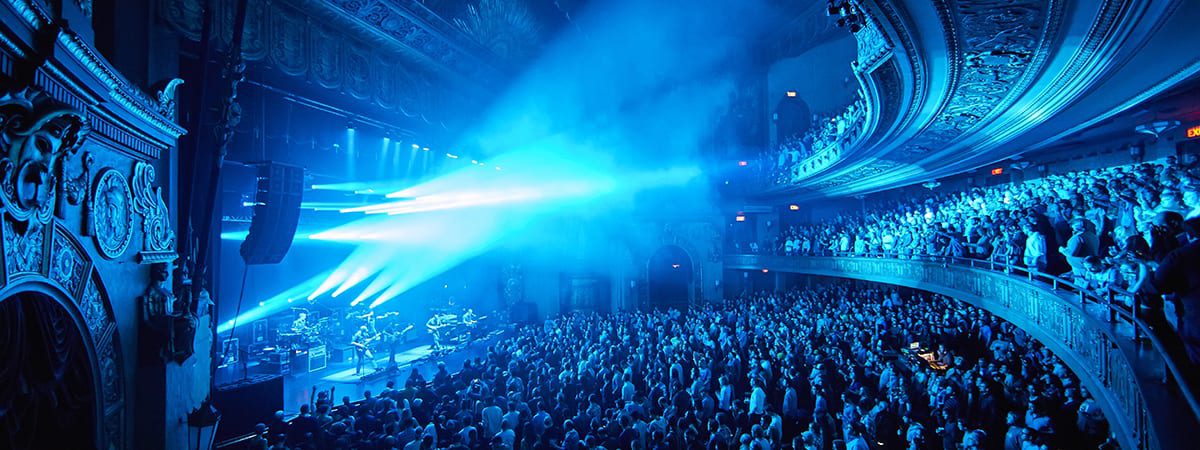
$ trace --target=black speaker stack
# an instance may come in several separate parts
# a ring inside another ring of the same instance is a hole
[[[256,423],[268,423],[275,411],[283,410],[284,382],[283,376],[275,376],[257,376],[234,384],[217,387],[214,396],[214,405],[221,411],[222,419],[216,433],[216,443],[253,432]]]
[[[286,255],[292,243],[298,223],[303,192],[304,178],[304,168],[273,162],[261,162],[256,164],[257,170],[255,200],[253,208],[254,212],[248,234],[240,249],[240,253],[247,265],[279,263]]]

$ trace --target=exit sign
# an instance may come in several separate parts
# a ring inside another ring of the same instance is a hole
[[[1200,125],[1191,127],[1186,130],[1187,138],[1191,139],[1200,137]]]

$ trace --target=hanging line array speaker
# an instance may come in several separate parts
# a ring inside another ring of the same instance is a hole
[[[303,192],[304,176],[304,168],[268,161],[257,163],[257,177],[255,199],[251,223],[248,234],[240,248],[240,254],[247,265],[270,264],[279,263],[286,255],[292,243],[297,228]]]

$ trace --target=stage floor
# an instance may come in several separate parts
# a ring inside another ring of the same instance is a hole
[[[372,377],[367,381],[361,381],[362,374],[355,375],[356,364],[352,356],[348,362],[330,363],[325,369],[306,373],[294,373],[284,377],[284,412],[289,415],[298,414],[300,405],[308,403],[313,386],[319,391],[334,389],[334,404],[340,404],[342,396],[349,396],[352,401],[363,399],[363,393],[368,390],[375,394],[381,391],[389,380],[394,381],[400,387],[406,381],[412,369],[417,369],[427,381],[432,379],[437,370],[437,362],[445,362],[450,372],[457,372],[462,366],[464,361],[485,356],[487,347],[504,335],[498,333],[472,343],[469,347],[453,350],[441,357],[435,358],[428,357],[432,352],[429,339],[416,340],[401,347],[396,356],[398,370],[390,374]],[[376,367],[382,370],[387,368],[388,356],[385,351],[383,355],[375,355]],[[372,372],[368,364],[363,371],[363,375]]]

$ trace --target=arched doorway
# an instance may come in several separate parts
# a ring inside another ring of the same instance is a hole
[[[777,142],[784,142],[795,136],[800,136],[807,132],[812,126],[812,113],[808,104],[801,97],[785,96],[779,100],[774,111],[775,115],[776,137]]]
[[[0,428],[5,430],[0,439],[0,448],[91,448],[96,446],[100,423],[98,398],[91,356],[76,316],[61,302],[42,292],[34,290],[25,290],[0,298]]]
[[[683,309],[689,305],[693,281],[693,263],[688,253],[681,247],[674,245],[667,245],[657,250],[651,257],[648,262],[647,293],[649,306],[653,308],[668,307]]]

